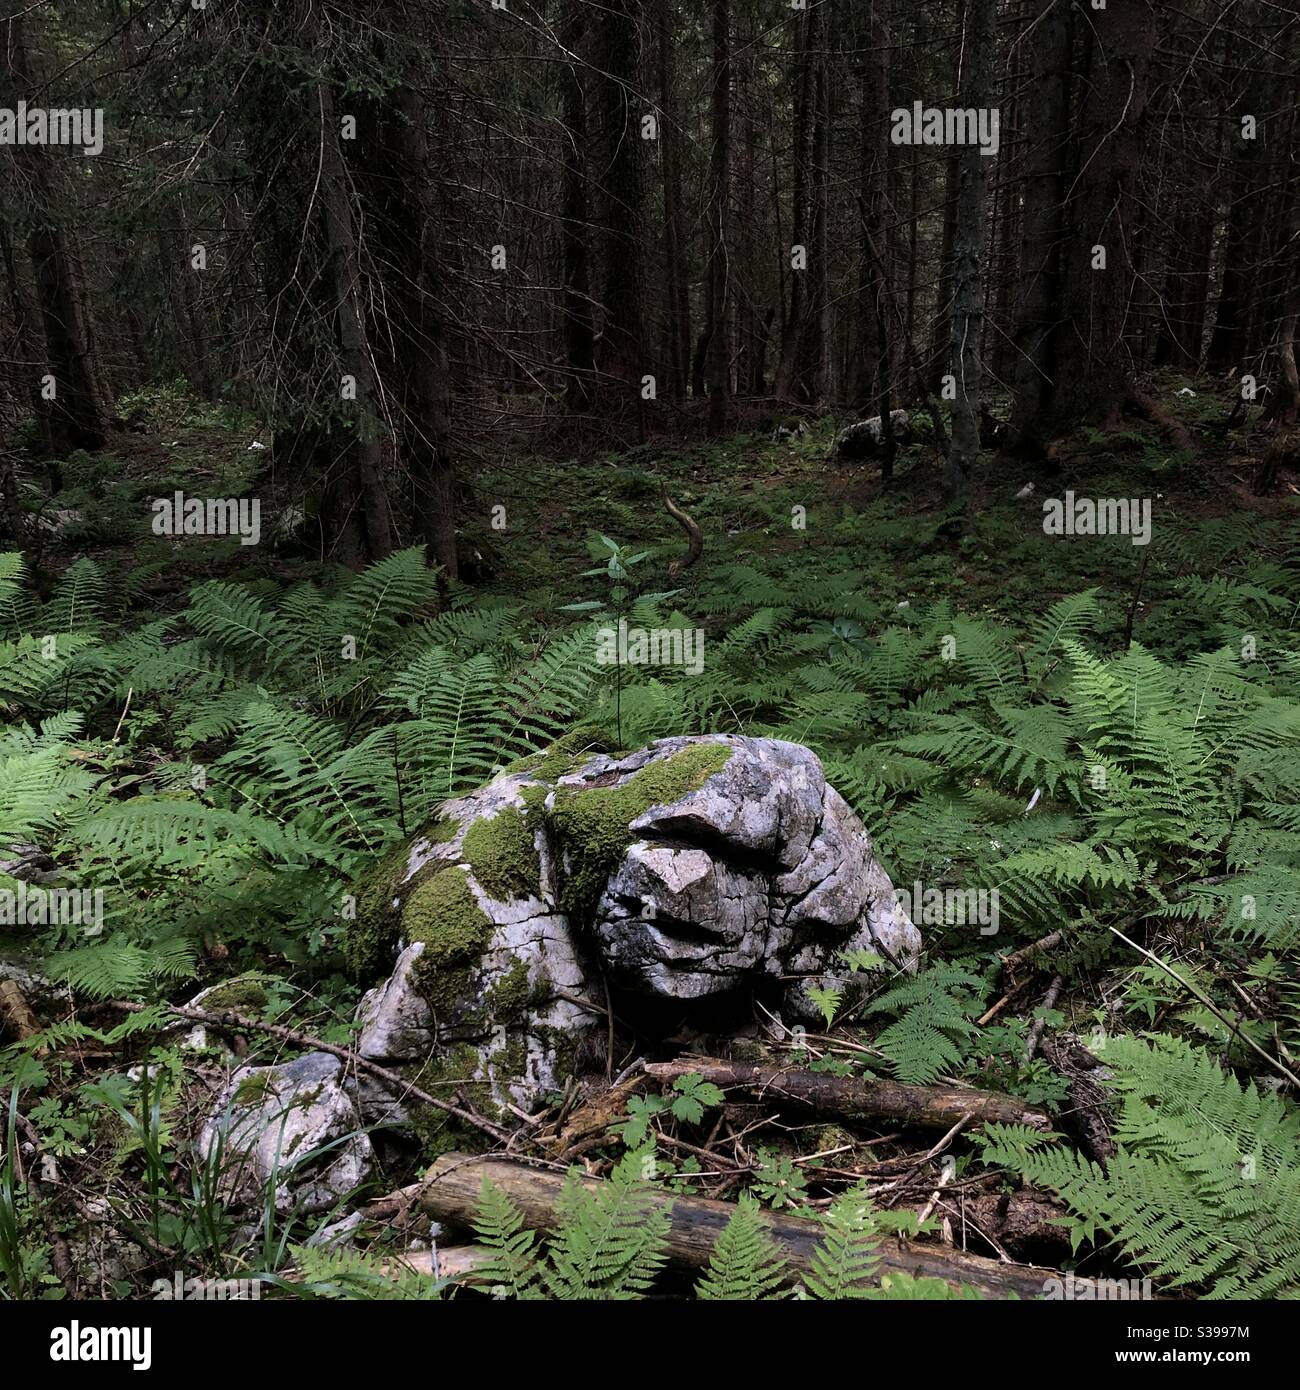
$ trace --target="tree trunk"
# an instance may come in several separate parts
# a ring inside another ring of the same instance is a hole
[[[0,257],[3,261],[7,294],[11,314],[14,321],[14,346],[18,361],[18,372],[21,377],[20,392],[27,395],[39,432],[41,451],[46,457],[53,454],[49,415],[41,398],[40,379],[42,364],[36,317],[19,275],[16,256],[7,224],[0,219]],[[58,490],[60,479],[55,483],[54,490]]]
[[[347,173],[340,146],[339,123],[330,86],[322,82],[317,89],[320,124],[320,191],[337,336],[343,373],[356,384],[352,429],[338,432],[343,438],[332,497],[335,523],[343,533],[351,532],[358,519],[365,545],[361,552],[350,541],[345,548],[346,563],[356,564],[381,559],[392,551],[394,543],[392,523],[381,474],[383,448],[380,426],[380,405],[362,294],[361,275]]]
[[[952,370],[956,380],[956,394],[952,409],[952,435],[948,458],[946,487],[951,498],[965,498],[980,448],[979,416],[981,380],[980,346],[984,296],[982,271],[986,238],[985,207],[987,160],[977,142],[963,148],[959,161],[954,243],[954,288],[952,334]],[[994,36],[995,0],[968,0],[963,50],[962,107],[979,111],[989,107]]]
[[[819,129],[823,112],[824,68],[822,41],[823,6],[813,5],[803,11],[800,20],[801,33],[796,76],[793,165],[792,243],[804,248],[806,269],[792,269],[790,307],[775,388],[776,395],[808,401],[814,400],[818,325],[822,310],[816,288],[824,271],[819,262],[818,240],[825,233],[824,170],[818,171],[818,156],[824,154],[824,132]],[[783,249],[788,261],[791,251],[788,247]]]
[[[97,351],[94,325],[74,237],[60,225],[63,219],[55,199],[55,172],[45,148],[25,145],[15,148],[12,158],[25,180],[31,201],[27,242],[45,338],[46,373],[54,378],[54,400],[41,399],[45,418],[40,431],[55,453],[62,454],[76,449],[97,450],[106,443],[113,406]],[[0,97],[10,110],[33,89],[21,17],[12,17],[4,22],[4,52],[0,74]]]
[[[641,117],[636,101],[640,62],[640,0],[608,0],[595,14],[596,45],[595,62],[599,73],[599,129],[594,143],[599,152],[601,209],[603,333],[600,357],[601,371],[627,384],[629,400],[640,401],[640,378],[644,369],[643,338],[643,273],[644,201]]]
[[[575,58],[561,68],[563,139],[561,229],[563,277],[562,308],[566,378],[565,407],[572,413],[588,413],[594,404],[595,352],[591,296],[586,157],[587,143],[587,112],[584,73],[579,61],[586,33],[585,8],[579,0],[572,0],[564,14],[562,33],[564,45]]]
[[[729,0],[713,0],[712,133],[710,168],[710,207],[711,241],[709,270],[713,319],[708,355],[709,395],[709,431],[719,435],[726,427],[730,396],[730,285],[727,238],[730,171],[730,81],[730,27]]]
[[[1066,327],[1058,338],[1056,385],[1052,406],[1053,426],[1061,432],[1083,421],[1114,426],[1134,378],[1129,329],[1129,310],[1135,287],[1139,205],[1136,193],[1142,157],[1138,133],[1147,98],[1149,66],[1155,42],[1155,16],[1148,0],[1110,0],[1103,16],[1091,26],[1091,53],[1081,121],[1072,228],[1064,254],[1064,304]],[[1104,249],[1105,268],[1096,268],[1094,246]]]
[[[395,97],[396,111],[379,116],[382,143],[378,156],[383,202],[379,230],[385,246],[384,264],[393,266],[390,284],[395,351],[389,367],[395,381],[400,415],[401,458],[411,478],[414,515],[430,563],[440,567],[444,581],[458,576],[454,471],[450,450],[450,375],[444,327],[437,303],[437,288],[444,273],[439,254],[442,241],[428,181],[429,155],[425,127],[427,108],[419,89],[419,74],[411,70]]]
[[[1072,43],[1070,0],[1041,0],[1035,19],[1032,69],[1035,74],[1025,112],[1032,140],[1025,156],[1022,255],[1019,271],[1014,339],[1013,404],[1010,434],[1013,449],[1027,456],[1041,455],[1045,446],[1046,413],[1055,369],[1053,349],[1059,318],[1060,254],[1063,232],[1064,175],[1069,134],[1070,104],[1069,80]]]
[[[670,0],[659,0],[657,35],[661,122],[659,137],[662,149],[666,288],[665,314],[667,323],[669,376],[672,399],[685,400],[690,374],[692,340],[687,265],[687,234],[682,185],[681,151],[684,143],[684,133],[678,121],[674,56],[676,37],[670,26]]]

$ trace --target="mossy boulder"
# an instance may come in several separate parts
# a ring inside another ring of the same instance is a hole
[[[532,1105],[562,1084],[584,1035],[604,1029],[604,981],[629,994],[686,1001],[763,986],[794,1019],[817,1017],[808,987],[846,984],[838,959],[844,950],[869,949],[906,969],[916,961],[920,937],[899,908],[860,822],[826,782],[817,757],[796,744],[718,735],[662,740],[634,754],[555,750],[518,764],[475,793],[444,803],[436,823],[375,872],[354,927],[363,951],[388,950],[397,960],[387,981],[367,995],[359,1012],[359,1051],[374,1059],[436,1067],[450,1060],[462,1086],[476,1086],[497,1114]]]

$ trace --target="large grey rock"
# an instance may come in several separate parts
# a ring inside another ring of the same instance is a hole
[[[604,980],[624,995],[687,1001],[761,988],[795,1021],[817,1018],[809,987],[855,988],[841,957],[846,950],[870,950],[902,970],[915,968],[921,937],[900,907],[861,822],[826,780],[816,755],[798,745],[771,739],[716,736],[665,739],[631,755],[548,756],[444,805],[440,817],[370,891],[366,931],[389,924],[398,954],[390,978],[364,998],[358,1014],[360,1052],[367,1057],[417,1068],[419,1083],[455,1076],[485,1105],[528,1107],[562,1084],[584,1034],[603,1029]],[[367,1118],[379,1116],[374,1095],[364,1100]]]
[[[259,1204],[274,1178],[276,1209],[314,1212],[329,1209],[350,1193],[369,1175],[373,1151],[355,1104],[344,1084],[342,1061],[329,1053],[310,1053],[286,1063],[269,1067],[245,1067],[235,1072],[200,1132],[196,1146],[202,1160],[219,1163],[221,1190],[232,1203]]]
[[[836,449],[841,457],[852,460],[867,459],[877,455],[884,443],[883,416],[877,415],[848,426],[837,436]],[[910,418],[906,410],[897,409],[890,412],[891,431],[896,443],[901,445],[911,441]]]

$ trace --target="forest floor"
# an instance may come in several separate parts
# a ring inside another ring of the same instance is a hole
[[[1249,490],[1263,436],[1216,430],[1229,405],[1210,384],[1169,375],[1155,385],[1160,402],[1194,432],[1195,453],[1172,452],[1146,424],[1070,438],[1052,475],[1002,472],[987,455],[960,535],[941,498],[942,461],[924,440],[901,451],[892,488],[882,490],[878,467],[836,459],[831,421],[790,442],[774,442],[769,430],[683,446],[657,441],[622,453],[553,460],[526,452],[526,439],[479,439],[467,468],[463,511],[467,577],[453,603],[478,614],[509,608],[522,644],[542,646],[574,621],[566,606],[601,599],[602,534],[646,555],[634,581],[670,623],[698,625],[718,652],[715,695],[682,706],[689,715],[796,738],[817,749],[870,829],[897,885],[989,852],[971,846],[1009,825],[1035,783],[1034,764],[992,763],[959,794],[924,783],[919,759],[937,756],[948,774],[970,777],[971,766],[898,744],[911,728],[904,710],[917,693],[942,689],[915,675],[922,645],[946,611],[961,615],[994,689],[1025,663],[1028,689],[1042,617],[1070,596],[1086,595],[1088,644],[1101,660],[1120,660],[1129,634],[1170,672],[1249,631],[1293,633],[1300,604],[1299,479],[1284,474],[1266,497]],[[58,994],[41,1006],[40,1073],[13,1092],[46,1169],[38,1201],[14,1207],[18,1228],[9,1286],[57,1294],[74,1265],[73,1283],[92,1296],[146,1296],[151,1280],[192,1258],[199,1269],[282,1274],[302,1258],[303,1224],[204,1230],[206,1202],[188,1190],[183,1147],[226,1066],[287,1056],[293,1045],[249,1030],[184,1054],[173,1036],[131,1029],[93,997]],[[69,563],[92,559],[112,596],[101,621],[113,638],[186,607],[191,586],[215,579],[241,585],[267,605],[321,571],[301,531],[279,550],[226,539],[140,539],[139,514],[158,495],[240,496],[258,474],[263,434],[241,416],[157,391],[129,403],[135,428],[103,456],[66,461],[64,490],[42,506],[64,519],[32,557],[34,587],[49,604]],[[1132,905],[1103,874],[1070,882],[1060,866],[1042,879],[1067,899],[1038,896],[995,943],[943,926],[925,930],[927,952],[974,1031],[955,1030],[941,1062],[904,1064],[1051,1106],[1064,1104],[1069,1077],[1022,1055],[1035,1017],[1066,1039],[1127,1022],[1209,1042],[1238,1067],[1253,1061],[1209,1014],[1147,961],[1086,946],[1058,965],[1003,978],[998,959],[1049,931],[1066,900],[1082,917]],[[663,1120],[663,1156],[679,1185],[735,1196],[738,1156],[755,1192],[773,1209],[818,1209],[844,1173],[906,1174],[878,1185],[888,1204],[925,1208],[937,1183],[933,1139],[835,1124],[765,1126],[760,1109],[734,1106],[726,1145],[712,1132]],[[160,987],[175,1002],[239,971],[258,971],[257,1017],[346,1047],[360,987],[317,940],[300,950],[252,930],[206,936],[188,977]],[[1284,1058],[1298,1045],[1290,976],[1253,978],[1238,944],[1179,935],[1173,923],[1144,938],[1157,955],[1180,964],[1224,1008],[1245,982],[1253,1039]],[[1009,1210],[1007,1171],[966,1167],[960,1164],[962,1239],[978,1252],[1058,1265],[1071,1258],[1055,1206],[1038,1197]],[[98,693],[84,756],[120,801],[194,751],[163,696],[124,715],[129,758],[109,743],[128,670]],[[1070,489],[1084,497],[1151,499],[1150,552],[1126,536],[1057,538],[1044,534],[1042,501]],[[1151,836],[1134,840],[1135,876],[1119,889],[1161,897],[1190,873],[1179,841],[1165,866]],[[390,1149],[376,1189],[401,1187],[437,1152],[468,1143],[454,1127]],[[665,692],[653,680],[625,693],[626,745],[671,732]],[[661,484],[703,530],[703,558],[676,579],[666,572],[685,540],[662,508]],[[385,1213],[364,1225],[361,1245],[380,1253],[422,1238],[418,1219]],[[820,1038],[812,1056],[828,1069],[862,1043],[852,1021]],[[148,1060],[162,1122],[142,1129],[132,1088]],[[1104,837],[1068,821],[1062,797],[1060,836],[1095,847]],[[871,782],[872,749],[888,744],[898,765]],[[1108,1273],[1133,1268],[1109,1254],[1078,1267]],[[867,1068],[901,1075],[899,1059],[875,1055]],[[32,942],[11,938],[7,951],[37,959]],[[736,634],[757,622],[762,642],[746,646]],[[850,672],[879,671],[852,690]],[[826,674],[799,685],[806,665]],[[718,1040],[692,1035],[697,1052]]]

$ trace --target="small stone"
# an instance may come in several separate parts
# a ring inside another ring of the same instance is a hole
[[[232,1077],[201,1131],[195,1147],[205,1163],[218,1156],[222,1166],[220,1181],[230,1202],[258,1203],[274,1179],[276,1210],[325,1211],[358,1187],[370,1171],[373,1151],[356,1106],[343,1084],[343,1063],[330,1053],[310,1053],[278,1066],[241,1068]]]

